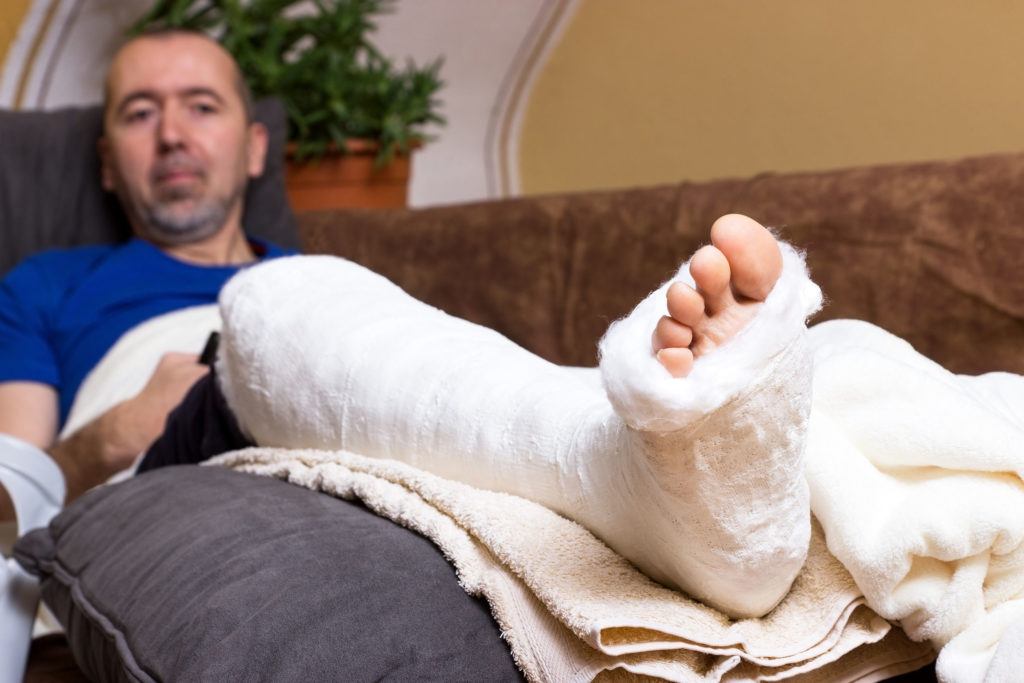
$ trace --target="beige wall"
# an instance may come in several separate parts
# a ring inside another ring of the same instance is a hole
[[[6,54],[17,33],[18,28],[23,20],[29,5],[30,0],[5,0],[0,3],[0,59]]]
[[[2,67],[6,56],[10,50],[27,13],[31,0],[3,0],[0,4],[0,67]]]
[[[444,113],[449,123],[415,159],[411,201],[418,206],[535,193],[637,185],[750,174],[770,170],[812,170],[860,164],[942,158],[1024,148],[1024,3],[1008,0],[960,2],[864,0],[853,2],[804,0],[400,0],[396,13],[380,21],[379,44],[400,62],[408,55],[421,62],[445,54]],[[123,29],[154,0],[0,0],[0,107],[43,108],[98,101],[103,71]]]
[[[519,141],[520,190],[525,193],[622,186],[750,174],[767,170],[809,170],[860,164],[950,157],[1024,148],[1024,3],[1002,0],[963,2],[861,0],[857,2],[713,0],[581,0],[573,18],[536,81],[526,111]]]

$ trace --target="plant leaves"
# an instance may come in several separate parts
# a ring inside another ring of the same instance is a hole
[[[409,60],[401,70],[369,40],[376,28],[375,17],[395,10],[395,0],[159,0],[129,31],[133,34],[156,28],[177,27],[199,30],[217,37],[234,56],[255,97],[273,95],[283,100],[289,123],[289,139],[296,144],[296,157],[309,158],[324,155],[333,145],[343,150],[349,138],[367,138],[380,143],[375,164],[384,165],[398,152],[408,152],[412,145],[432,138],[425,129],[446,124],[438,110],[442,103],[435,97],[444,84],[440,77],[442,57],[420,68]]]

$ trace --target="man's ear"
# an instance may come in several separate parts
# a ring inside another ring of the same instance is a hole
[[[258,177],[263,174],[268,146],[268,132],[266,127],[262,123],[254,122],[249,125],[248,132],[248,151],[247,168],[249,177],[254,178]]]
[[[101,136],[97,142],[97,149],[101,163],[101,182],[104,189],[109,192],[113,192],[116,188],[114,178],[113,167],[109,142],[105,136]]]

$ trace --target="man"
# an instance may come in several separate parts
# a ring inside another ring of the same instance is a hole
[[[261,172],[266,148],[266,131],[248,121],[246,98],[236,66],[221,46],[197,34],[173,32],[134,39],[117,53],[108,77],[104,137],[100,142],[104,185],[118,194],[138,238],[127,245],[76,250],[32,258],[7,277],[0,306],[7,320],[0,330],[1,356],[23,359],[0,366],[0,430],[49,451],[65,475],[68,501],[129,465],[161,433],[168,413],[207,371],[190,354],[167,355],[141,393],[117,405],[63,441],[53,442],[81,379],[126,330],[153,316],[191,304],[214,302],[224,280],[257,256],[241,232],[241,201],[247,178]],[[660,362],[675,376],[687,375],[694,359],[734,335],[756,308],[746,300],[733,301],[730,287],[752,299],[763,299],[779,276],[782,258],[773,238],[763,228],[732,217],[712,233],[716,244],[693,259],[698,290],[676,287],[669,296],[671,316],[645,329],[649,354],[652,333]],[[763,611],[776,602],[801,564],[805,545],[799,537],[795,547],[772,553],[772,563],[781,567],[779,582],[756,601],[747,594],[737,611]],[[219,399],[213,381],[199,385],[170,432],[204,414],[201,403]],[[84,290],[92,299],[75,308],[93,311],[67,330],[65,301],[82,299]],[[198,288],[182,292],[177,278],[202,281]],[[614,514],[616,526],[626,529],[632,516]],[[40,301],[30,293],[55,289],[57,293]],[[788,504],[802,520],[807,515],[804,506]],[[222,403],[214,418],[230,413]],[[759,254],[746,257],[751,244]],[[105,276],[112,268],[120,279]]]
[[[257,256],[240,229],[242,197],[247,178],[261,172],[266,148],[266,131],[248,122],[246,98],[236,66],[226,52],[211,40],[191,33],[173,32],[134,39],[118,52],[108,76],[104,136],[100,143],[104,185],[118,194],[138,238],[127,245],[48,254],[28,261],[7,277],[0,306],[6,318],[0,338],[4,358],[22,358],[0,368],[0,430],[49,451],[65,475],[68,501],[130,464],[160,434],[168,413],[206,372],[191,355],[167,355],[141,393],[117,405],[63,441],[53,442],[82,378],[124,331],[149,318],[190,304],[214,302],[224,280]],[[755,306],[730,298],[733,290],[752,299],[764,298],[779,276],[782,256],[768,232],[730,218],[713,235],[717,245],[693,259],[698,290],[677,287],[668,298],[673,316],[645,329],[647,352],[651,351],[651,334],[663,365],[675,376],[687,375],[695,358],[734,335],[752,314]],[[755,601],[749,593],[734,611],[764,611],[778,600],[802,561],[805,543],[798,537],[794,547],[770,552],[772,564],[781,567],[778,580]],[[632,517],[613,505],[607,508],[616,527],[628,531]],[[196,389],[200,400],[217,396],[212,381]],[[182,291],[179,279],[200,281],[199,286]],[[747,258],[744,244],[767,254]],[[786,502],[806,524],[806,510]],[[62,314],[73,314],[75,324],[70,326]],[[693,590],[715,603],[709,591]],[[53,291],[53,295],[38,297],[31,293]],[[77,302],[73,312],[65,305],[68,300]],[[184,422],[195,422],[186,410]],[[652,575],[665,574],[650,566]]]
[[[167,353],[140,394],[117,405],[63,441],[55,442],[81,381],[122,334],[142,321],[180,308],[214,302],[222,284],[247,263],[282,254],[279,248],[247,240],[240,225],[246,181],[262,173],[267,146],[267,130],[252,121],[251,97],[234,60],[220,45],[200,34],[182,31],[168,31],[136,37],[116,53],[105,84],[104,134],[99,142],[103,186],[119,196],[136,237],[125,245],[89,247],[44,253],[19,264],[0,284],[0,430],[48,451],[65,475],[68,501],[131,464],[162,430],[167,413],[207,370],[193,354]]]

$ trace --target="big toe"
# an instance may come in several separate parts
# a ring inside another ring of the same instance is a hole
[[[718,219],[713,225],[711,231],[712,244],[723,253],[729,264],[732,288],[739,295],[758,301],[766,299],[782,272],[782,256],[777,240],[765,227],[748,217],[737,214],[729,214]]]

